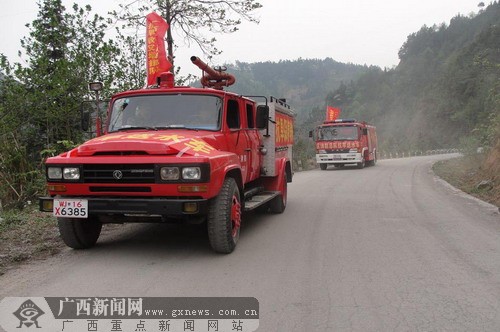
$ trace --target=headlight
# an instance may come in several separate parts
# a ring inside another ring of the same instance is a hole
[[[48,167],[47,169],[47,173],[48,179],[52,179],[50,180],[57,179],[62,179],[62,169],[59,167]]]
[[[162,180],[178,180],[179,178],[179,168],[177,167],[162,167],[160,170],[160,176]]]
[[[319,150],[318,153],[321,154],[326,154],[326,150]]]
[[[201,177],[201,171],[200,167],[184,167],[182,170],[182,178],[185,180],[199,180]]]
[[[65,167],[63,170],[63,178],[67,180],[79,180],[80,178],[80,171],[78,167]]]

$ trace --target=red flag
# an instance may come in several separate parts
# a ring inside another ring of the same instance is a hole
[[[168,71],[173,66],[168,60],[166,55],[164,38],[165,34],[169,27],[166,21],[159,15],[154,12],[152,12],[146,16],[146,51],[147,73],[147,84],[150,85],[155,84],[160,73]]]
[[[327,106],[326,113],[326,121],[333,121],[337,119],[340,115],[341,110],[338,108]]]

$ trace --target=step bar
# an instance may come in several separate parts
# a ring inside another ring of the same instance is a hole
[[[278,191],[268,191],[264,192],[260,192],[260,193],[253,196],[246,200],[245,199],[244,211],[250,211],[269,202],[280,194],[280,192]]]

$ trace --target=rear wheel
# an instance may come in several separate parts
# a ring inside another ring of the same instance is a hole
[[[287,179],[286,172],[284,175],[282,193],[277,196],[270,201],[269,206],[271,212],[276,214],[283,213],[286,207],[287,201]],[[319,164],[322,165],[324,164]]]
[[[217,197],[211,201],[209,215],[207,221],[209,242],[213,250],[219,253],[231,253],[236,246],[240,232],[242,206],[238,187],[234,179],[229,177],[224,180],[221,191]]]
[[[329,164],[322,163],[320,164],[318,165],[320,165],[320,169],[322,170],[326,170],[328,165]]]
[[[377,161],[377,155],[375,151],[374,155],[374,159],[369,162],[370,167],[371,166],[375,166]]]
[[[91,216],[87,219],[75,218],[57,218],[60,235],[65,244],[70,247],[76,249],[86,249],[95,245],[100,235],[102,227],[102,223],[98,220],[97,216]]]

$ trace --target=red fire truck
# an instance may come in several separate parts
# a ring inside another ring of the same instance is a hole
[[[157,86],[118,93],[111,98],[102,135],[90,140],[74,149],[45,161],[47,185],[49,196],[40,198],[40,209],[56,215],[61,236],[68,246],[77,249],[91,248],[97,241],[104,223],[183,221],[193,223],[206,223],[210,245],[216,252],[229,253],[233,251],[239,238],[242,214],[253,209],[281,214],[287,205],[287,183],[292,181],[292,166],[293,124],[295,113],[285,101],[271,97],[247,97],[226,91],[222,88],[235,82],[235,78],[221,70],[210,68],[197,57],[191,57],[192,62],[203,70],[202,88],[175,87],[172,73],[160,74]]]
[[[377,138],[375,126],[363,122],[359,122],[353,119],[339,119],[332,121],[326,121],[316,128],[316,130],[309,133],[309,136],[315,138],[316,156],[316,161],[322,170],[326,170],[329,164],[337,167],[342,167],[347,164],[356,164],[358,168],[364,168],[366,164],[371,165],[375,165],[377,158]]]

